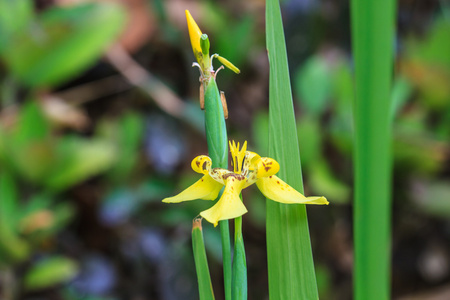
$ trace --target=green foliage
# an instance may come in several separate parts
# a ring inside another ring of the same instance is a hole
[[[110,168],[116,160],[117,154],[111,142],[103,139],[85,139],[74,136],[68,136],[56,137],[52,135],[50,125],[36,101],[29,101],[23,108],[19,116],[17,127],[9,131],[3,130],[4,138],[10,142],[3,146],[3,164],[9,167],[32,182],[40,184],[53,191],[63,190],[86,179]]]
[[[208,24],[208,34],[211,30],[214,34],[215,32],[214,39],[216,43],[215,49],[220,49],[220,55],[226,58],[238,66],[238,67],[244,63],[247,57],[244,53],[248,53],[253,41],[255,17],[251,15],[246,15],[238,20],[231,20],[231,16],[224,11],[222,7],[215,2],[206,2],[205,7],[206,12],[203,16],[204,24]],[[227,30],[223,30],[223,28],[227,28]],[[222,73],[221,76],[225,76]]]
[[[124,23],[124,16],[121,7],[110,3],[92,3],[69,7],[55,7],[45,11],[34,20],[30,19],[29,4],[15,5],[12,11],[1,10],[6,13],[0,14],[0,24],[13,24],[3,27],[1,31],[5,32],[7,37],[0,45],[0,53],[12,73],[26,84],[33,87],[54,85],[64,81],[83,70],[94,62],[111,42],[116,38]],[[21,17],[17,22],[10,22],[8,15],[14,16],[16,9]],[[16,1],[21,3],[30,1]]]
[[[137,155],[144,131],[144,123],[142,119],[139,115],[131,113],[126,114],[118,120],[108,122],[104,127],[105,131],[107,138],[114,141],[114,147],[117,152],[117,160],[112,169],[108,173],[108,177],[109,177],[116,182],[124,181],[129,176],[136,164],[139,156]]]
[[[59,190],[67,188],[92,176],[109,169],[115,160],[116,154],[110,142],[98,140],[96,141],[86,141],[82,139],[74,137],[68,137],[60,141],[56,150],[56,160],[50,173],[44,182],[46,186],[53,190]]]
[[[8,46],[8,42],[13,36],[17,32],[26,28],[30,23],[34,17],[33,8],[33,2],[25,0],[26,1],[1,0],[0,3],[0,53],[5,50]]]
[[[440,111],[449,107],[449,100],[450,88],[448,84],[450,77],[450,57],[448,54],[450,51],[450,41],[448,37],[450,33],[450,20],[447,18],[439,18],[432,26],[428,35],[425,39],[410,38],[406,43],[404,58],[402,62],[402,73],[417,86],[421,97],[419,98],[427,107],[436,111]]]
[[[450,41],[448,38],[450,31],[450,19],[443,17],[441,17],[435,21],[430,31],[425,40],[414,38],[409,39],[406,50],[406,54],[408,58],[425,62],[438,66],[442,65],[450,69],[450,56],[447,54],[450,53]]]
[[[31,268],[26,274],[24,280],[24,284],[26,289],[31,290],[36,290],[50,287],[51,286],[65,282],[73,278],[76,274],[78,270],[76,263],[72,260],[64,257],[55,256],[50,258],[44,259],[40,261]]]
[[[327,108],[327,104],[331,93],[331,76],[329,68],[325,60],[318,56],[308,59],[296,75],[295,80],[295,84],[297,95],[300,105],[306,109],[309,114],[316,117],[323,112]]]
[[[267,201],[266,208],[267,249],[269,278],[269,291],[270,299],[317,299],[318,296],[305,207],[304,205],[288,205]],[[279,2],[275,0],[267,0],[266,5],[266,21],[267,49],[269,54],[270,72],[269,95],[269,156],[277,160],[280,165],[280,171],[277,175],[297,190],[303,192],[300,159],[290,84],[284,36]]]
[[[33,196],[27,201],[19,201],[20,197],[14,178],[6,172],[0,173],[0,216],[0,264],[9,265],[18,263],[27,259],[31,254],[31,250],[34,245],[40,241],[55,234],[62,229],[73,216],[73,207],[67,203],[54,204],[53,200],[50,196],[42,194]]]
[[[8,173],[2,172],[0,175],[0,251],[0,266],[20,262],[27,258],[30,252],[29,245],[18,235],[18,231],[15,227],[16,219],[18,208],[18,198],[14,180]]]

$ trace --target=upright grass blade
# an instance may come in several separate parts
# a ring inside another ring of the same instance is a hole
[[[209,155],[212,161],[212,167],[228,169],[228,154],[227,133],[223,109],[220,98],[220,94],[214,78],[211,78],[205,88],[205,93],[204,97],[205,105],[205,125],[208,148]],[[223,267],[224,277],[224,284],[225,300],[231,300],[231,287],[232,277],[231,254],[230,236],[229,229],[229,223],[227,219],[219,222],[220,226],[222,246]]]
[[[390,142],[391,138],[390,117],[390,93],[393,65],[393,56],[395,0],[351,0],[352,31],[352,41],[355,66],[355,79],[356,83],[354,109],[355,141],[355,200],[354,205],[355,261],[354,284],[354,300],[390,299],[390,290],[389,286],[390,278],[390,205],[391,183],[391,163]]]
[[[293,300],[318,299],[318,296],[305,205],[290,205],[277,203],[273,201],[267,201],[267,210],[266,215],[268,268],[269,274],[269,295],[271,300]],[[280,9],[278,0],[266,0],[266,42],[269,55],[270,71],[270,77],[269,94],[270,98],[269,111],[269,156],[277,160],[280,165],[280,171],[277,175],[299,191],[303,191],[300,159],[293,106],[283,28]]]
[[[197,275],[198,280],[199,296],[200,300],[214,300],[214,295],[210,275],[206,254],[204,243],[202,230],[201,223],[201,219],[195,219],[193,222],[192,236],[193,248],[194,257]]]

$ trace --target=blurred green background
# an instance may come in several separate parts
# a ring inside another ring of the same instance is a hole
[[[0,0],[0,299],[88,299],[92,300],[133,299],[199,299],[190,238],[193,217],[211,204],[199,201],[175,205],[162,204],[161,200],[180,191],[200,177],[190,169],[191,158],[207,152],[202,113],[198,104],[198,70],[190,67],[194,60],[187,32],[184,10],[189,9],[203,31],[210,36],[212,54],[218,52],[240,68],[240,76],[226,69],[218,74],[218,88],[226,92],[229,114],[227,123],[230,139],[249,142],[249,149],[267,155],[268,131],[268,65],[264,36],[264,0],[222,1],[152,0],[92,1],[60,0],[18,1]],[[446,1],[400,0],[398,6],[396,52],[392,101],[394,171],[392,253],[392,299],[450,299],[450,3]],[[284,0],[282,5],[306,195],[326,195],[331,204],[327,208],[308,207],[312,244],[321,299],[339,300],[352,299],[352,115],[353,85],[348,1],[312,0]],[[249,212],[242,220],[247,253],[249,280],[249,299],[268,299],[265,245],[265,201],[258,191],[250,188],[243,192]],[[204,222],[204,232],[213,283],[217,299],[222,299],[222,274],[219,230]]]

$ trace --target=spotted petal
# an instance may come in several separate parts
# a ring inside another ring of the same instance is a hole
[[[208,175],[204,175],[202,178],[195,183],[179,194],[175,196],[163,199],[162,202],[169,203],[176,203],[193,200],[199,199],[206,200],[215,200],[217,197],[223,185],[217,182],[212,178]]]
[[[219,200],[214,206],[207,210],[203,211],[200,215],[205,218],[208,222],[213,223],[215,227],[221,219],[223,220],[235,218],[241,216],[247,212],[247,210],[239,196],[240,193],[245,183],[245,179],[242,175],[234,174],[236,175],[231,175],[226,178],[226,186],[223,193],[221,198]]]
[[[279,171],[280,167],[278,163],[278,162],[271,158],[266,157],[262,157],[256,161],[257,178],[268,177],[275,174]]]
[[[211,159],[207,156],[203,155],[201,155],[194,158],[191,163],[191,166],[194,171],[198,173],[205,174],[206,174],[210,171],[212,163]]]
[[[276,176],[274,175],[268,177],[264,177],[257,180],[256,184],[261,192],[268,198],[274,201],[282,203],[291,204],[301,203],[304,204],[317,204],[319,205],[324,204],[328,205],[329,203],[325,197],[306,197],[300,193]]]

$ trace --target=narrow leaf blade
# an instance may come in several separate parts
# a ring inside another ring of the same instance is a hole
[[[193,223],[192,237],[193,249],[195,264],[197,273],[199,293],[199,300],[214,300],[214,295],[210,275],[203,238],[203,234],[201,224],[201,219],[195,219]]]
[[[267,199],[267,218],[266,223],[269,278],[269,291],[270,299],[318,299],[318,295],[316,282],[305,206],[280,204]],[[266,35],[270,66],[270,82],[269,89],[270,93],[269,112],[269,155],[280,163],[280,171],[277,175],[298,190],[303,192],[299,149],[298,145],[290,82],[284,36],[280,9],[278,0],[266,0]]]

